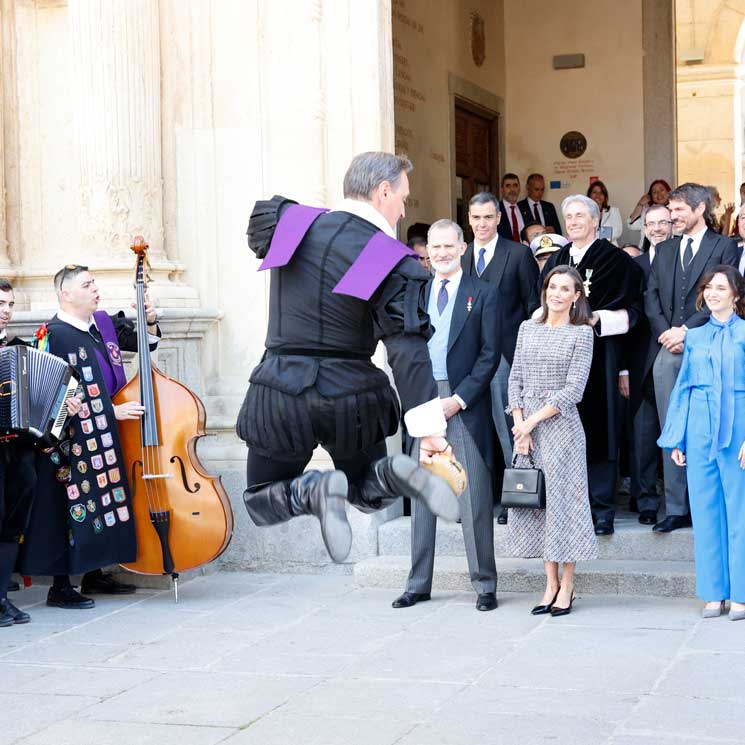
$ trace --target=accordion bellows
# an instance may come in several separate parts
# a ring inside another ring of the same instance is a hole
[[[0,431],[10,434],[23,435],[53,443],[59,440],[67,418],[65,401],[76,393],[79,385],[78,373],[61,358],[33,348],[19,345],[0,349]]]

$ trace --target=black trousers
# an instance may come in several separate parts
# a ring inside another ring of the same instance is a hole
[[[26,529],[28,523],[36,485],[35,450],[31,444],[13,441],[0,444],[0,542],[17,542]]]
[[[350,484],[357,484],[363,480],[371,464],[387,455],[385,440],[382,433],[379,441],[365,448],[349,452],[348,447],[343,456],[335,451],[336,435],[336,409],[334,399],[322,396],[313,390],[304,394],[315,444],[320,445],[329,452],[336,469],[344,472]],[[302,474],[313,454],[313,449],[294,457],[288,457],[287,453],[278,450],[269,456],[256,453],[249,447],[247,463],[247,484],[249,488],[271,482],[288,480]],[[294,426],[291,421],[287,426]]]

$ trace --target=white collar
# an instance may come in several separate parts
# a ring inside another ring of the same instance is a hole
[[[7,337],[7,328],[0,331],[0,341],[5,340]]]
[[[383,215],[370,203],[355,199],[347,199],[340,200],[336,205],[332,211],[344,211],[355,215],[371,223],[391,237],[395,239],[397,237],[394,230]]]
[[[492,239],[483,245],[479,245],[476,239],[474,237],[474,253],[478,252],[481,248],[485,249],[487,254],[495,250],[499,236],[497,233]]]
[[[59,308],[56,315],[58,319],[82,331],[88,332],[91,325],[97,325],[94,318],[92,316],[87,323],[68,313]]]
[[[688,239],[692,239],[694,244],[698,245],[707,229],[707,226],[703,226],[705,227],[695,233],[691,234],[686,234],[684,233],[681,237],[681,243]]]
[[[537,201],[532,199],[532,198],[527,197],[527,200],[530,205],[540,205],[540,200]]]
[[[573,260],[578,264],[584,256],[594,243],[596,239],[593,239],[593,241],[583,248],[579,248],[574,246],[575,245],[570,246],[570,255]]]

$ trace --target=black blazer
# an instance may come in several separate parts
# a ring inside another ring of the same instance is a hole
[[[491,408],[490,383],[499,363],[500,355],[501,319],[499,311],[499,301],[496,289],[487,283],[464,273],[455,298],[448,341],[447,365],[448,379],[452,393],[463,399],[467,408],[460,412],[462,420],[474,440],[488,467],[492,470],[494,465],[495,443]],[[428,303],[434,280],[430,280],[426,289],[426,298]]]
[[[539,269],[530,249],[524,245],[499,236],[493,258],[486,267],[480,279],[488,282],[497,288],[500,303],[501,317],[501,354],[512,364],[519,326],[538,306],[541,300],[538,291]],[[478,278],[474,263],[474,245],[470,242],[461,261],[464,274]]]
[[[511,212],[510,208],[503,200],[499,200],[500,219],[497,230],[499,235],[509,240],[513,239],[511,219]],[[523,216],[523,221],[527,220],[526,217],[518,202],[517,207]]]
[[[553,226],[553,233],[562,234],[562,226],[555,208],[553,204],[544,200],[540,200],[541,209],[544,217],[544,224],[547,226]],[[535,221],[535,216],[532,212],[527,197],[516,204],[521,212],[525,221]],[[510,238],[511,236],[511,226],[510,228]]]
[[[654,357],[650,358],[649,351],[652,338],[649,324],[646,315],[642,314],[636,323],[623,338],[621,342],[623,346],[620,368],[629,370],[630,400],[632,412],[636,412],[641,402],[642,396],[642,387],[647,376],[651,374]],[[648,253],[644,253],[632,260],[642,269],[644,277],[643,289],[646,290],[651,267]]]
[[[647,281],[647,287],[644,297],[645,312],[650,324],[652,337],[649,352],[652,364],[661,346],[656,339],[673,325],[673,317],[676,300],[674,296],[674,281],[676,269],[676,262],[680,262],[681,237],[677,236],[657,245],[654,259]],[[728,237],[707,229],[702,239],[699,249],[690,265],[691,281],[684,305],[684,323],[689,328],[699,327],[708,321],[709,315],[708,308],[698,312],[695,307],[698,284],[702,276],[717,265],[726,264],[737,266],[739,256],[735,241]]]

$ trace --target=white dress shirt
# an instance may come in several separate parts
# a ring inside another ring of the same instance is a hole
[[[524,220],[521,212],[517,204],[512,204],[503,199],[502,202],[511,229],[512,227],[512,216],[513,206],[517,223],[518,233],[521,232],[524,226]]]
[[[700,247],[701,241],[708,227],[704,226],[704,228],[694,234],[689,235],[684,233],[681,237],[680,250],[680,259],[681,265],[684,269],[683,258],[689,239],[693,239],[692,249],[694,259]]]
[[[738,270],[742,276],[745,271],[745,245],[741,242],[737,244],[741,254],[739,260],[738,266]]]
[[[371,203],[353,199],[343,199],[336,205],[332,211],[344,211],[355,215],[371,223],[392,238],[397,238],[395,231],[387,220]]]
[[[540,223],[545,226],[546,224],[545,217],[540,202],[537,202],[528,197],[527,200],[529,208],[531,214],[535,219],[536,213]]]
[[[484,258],[485,263],[484,268],[488,267],[489,263],[492,259],[494,255],[499,237],[497,233],[493,239],[486,244],[482,246],[474,239],[474,269],[476,269],[478,262],[481,247],[485,249]]]

